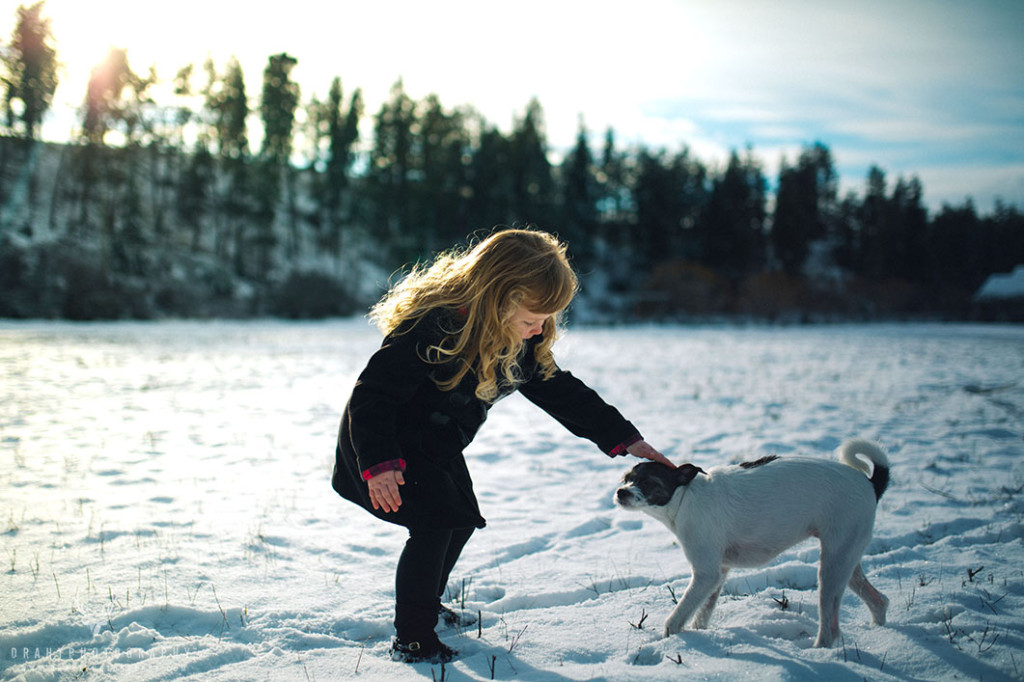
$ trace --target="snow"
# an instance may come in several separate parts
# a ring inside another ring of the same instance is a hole
[[[832,649],[815,649],[817,545],[800,543],[763,568],[733,571],[709,628],[661,639],[661,626],[691,571],[672,535],[654,519],[614,507],[611,494],[632,459],[609,459],[516,395],[498,404],[467,454],[488,526],[471,539],[449,586],[455,602],[483,615],[482,627],[441,633],[462,655],[445,667],[389,661],[394,571],[403,529],[380,523],[335,495],[328,485],[337,421],[354,379],[380,338],[362,319],[325,322],[0,323],[0,679],[403,680],[490,680],[521,680],[882,680],[1023,679],[1024,669],[1024,327],[965,325],[851,325],[787,328],[731,326],[574,328],[555,347],[561,363],[595,387],[640,427],[649,441],[678,462],[691,461],[705,468],[773,453],[827,456],[847,437],[880,441],[893,460],[893,482],[880,503],[874,536],[862,563],[870,580],[891,600],[886,627],[871,626],[867,608],[847,590],[841,611],[842,642]]]
[[[1024,265],[1019,265],[1010,273],[999,273],[990,275],[974,297],[978,300],[1005,299],[1024,297]]]

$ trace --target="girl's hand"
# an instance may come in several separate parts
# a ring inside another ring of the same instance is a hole
[[[627,447],[627,451],[631,454],[637,457],[647,459],[664,465],[674,469],[676,466],[664,455],[643,440],[641,440]]]
[[[383,472],[372,477],[367,481],[371,503],[374,509],[382,509],[386,512],[393,512],[398,510],[402,503],[399,491],[399,486],[404,485],[404,478],[401,471],[393,470]]]

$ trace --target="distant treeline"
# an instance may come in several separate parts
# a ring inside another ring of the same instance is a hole
[[[771,184],[753,150],[733,153],[724,168],[704,163],[689,151],[619,146],[611,128],[594,148],[581,118],[576,144],[553,163],[540,102],[531,100],[506,134],[468,106],[445,107],[436,95],[413,101],[399,80],[372,119],[372,139],[359,136],[364,114],[360,89],[346,98],[336,77],[325,98],[303,101],[290,73],[298,61],[286,53],[269,57],[258,97],[249,96],[239,63],[231,59],[221,72],[209,61],[197,89],[192,65],[179,70],[167,101],[156,101],[157,75],[134,73],[124,51],[114,50],[91,74],[76,139],[65,145],[46,145],[35,139],[57,83],[46,67],[57,51],[47,45],[49,28],[40,3],[20,10],[14,41],[2,51],[6,135],[0,142],[0,316],[85,318],[273,314],[302,317],[351,313],[373,299],[391,271],[495,225],[536,225],[565,238],[584,281],[589,313],[630,317],[742,316],[863,318],[921,315],[963,318],[972,315],[971,295],[988,275],[1024,262],[1024,219],[1016,206],[1002,205],[982,216],[969,200],[931,215],[922,203],[923,188],[916,177],[889,183],[882,168],[871,168],[862,192],[840,196],[830,149],[818,142],[784,163]],[[258,147],[250,143],[250,128],[261,130]]]

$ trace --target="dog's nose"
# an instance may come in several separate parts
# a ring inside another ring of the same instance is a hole
[[[621,501],[627,499],[629,496],[629,491],[625,488],[619,488],[616,492],[616,498]]]

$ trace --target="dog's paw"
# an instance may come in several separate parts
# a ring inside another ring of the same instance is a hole
[[[684,630],[685,620],[670,615],[666,620],[664,624],[663,637],[668,638],[674,635],[678,634]]]
[[[890,602],[886,596],[879,593],[880,598],[877,604],[872,607],[869,603],[869,607],[872,614],[872,620],[873,624],[883,626],[886,622],[886,613]]]

